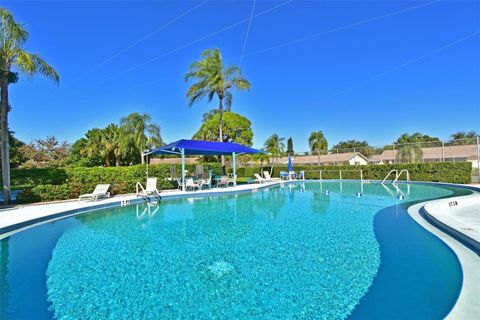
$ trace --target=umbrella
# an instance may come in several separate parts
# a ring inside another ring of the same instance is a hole
[[[288,158],[288,171],[291,172],[293,171],[292,160],[290,156]]]

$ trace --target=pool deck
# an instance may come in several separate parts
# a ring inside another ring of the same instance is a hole
[[[128,194],[126,195],[120,195],[105,199],[101,199],[97,201],[86,201],[70,200],[54,202],[25,205],[20,205],[0,210],[0,239],[4,238],[16,232],[47,222],[64,218],[88,211],[92,211],[105,208],[115,207],[134,202],[144,202],[145,200],[136,196],[135,194]],[[277,185],[281,182],[267,182],[260,184],[249,184],[241,185],[225,188],[217,188],[195,191],[166,190],[160,193],[162,199],[169,199],[187,197],[196,197],[210,195],[220,195],[244,192],[251,192]]]
[[[442,224],[475,242],[480,243],[480,185],[467,185],[476,192],[472,195],[429,201],[413,205],[408,208],[408,212],[416,222],[439,238],[452,248],[461,262],[464,278],[462,290],[456,303],[446,319],[474,319],[474,315],[480,314],[480,272],[480,255],[435,226],[421,215],[422,210],[429,216]],[[146,202],[144,198],[139,198],[134,194],[126,194],[96,201],[83,201],[73,200],[27,205],[20,205],[9,208],[0,209],[0,239],[7,237],[15,233],[37,225],[91,211],[136,203]],[[197,191],[166,190],[161,193],[162,200],[180,198],[222,195],[245,192],[252,192],[278,185],[284,182],[275,181],[266,183],[241,185],[225,188],[215,188]]]
[[[464,245],[436,227],[423,218],[420,212],[423,207],[430,202],[423,202],[409,207],[408,212],[415,221],[427,230],[438,237],[450,247],[454,251],[458,258],[462,267],[463,275],[463,280],[461,292],[456,303],[445,319],[458,319],[471,320],[477,319],[480,312],[480,283],[480,256],[468,248]],[[477,215],[479,214],[477,209]]]

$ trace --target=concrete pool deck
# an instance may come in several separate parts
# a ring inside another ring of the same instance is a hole
[[[464,245],[436,227],[423,218],[420,212],[423,207],[430,202],[422,202],[409,207],[408,212],[413,219],[424,228],[439,238],[449,246],[456,254],[460,262],[463,273],[463,279],[461,292],[456,303],[445,319],[461,319],[470,320],[477,319],[480,312],[480,257],[473,251],[468,248]],[[450,201],[455,198],[444,199]]]

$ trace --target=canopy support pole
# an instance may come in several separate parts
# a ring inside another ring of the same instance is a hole
[[[148,154],[145,155],[146,161],[146,174],[148,180],[149,174],[149,165]]]
[[[236,153],[234,152],[232,153],[233,163],[233,172],[234,186],[236,186]]]
[[[186,192],[185,191],[185,152],[184,148],[181,148],[181,167],[182,173],[181,171],[182,179],[182,191]]]

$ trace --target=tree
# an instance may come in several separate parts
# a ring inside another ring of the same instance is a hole
[[[347,140],[345,141],[341,141],[339,142],[330,149],[335,150],[336,150],[341,153],[344,152],[359,152],[366,156],[369,156],[375,153],[375,148],[369,145],[367,141],[363,140],[364,141],[351,140]]]
[[[281,137],[280,138],[278,134],[273,134],[265,141],[264,146],[265,151],[269,153],[272,159],[274,160],[281,156],[285,149],[285,145],[284,142],[285,138]],[[270,174],[272,174],[273,170],[273,160],[272,162],[271,170]]]
[[[287,155],[292,156],[294,155],[293,145],[293,141],[291,137],[287,140]]]
[[[141,162],[144,165],[144,159],[143,154],[146,149],[151,149],[159,147],[164,144],[160,133],[160,128],[158,125],[151,123],[151,116],[148,114],[131,113],[130,115],[123,117],[120,121],[120,129],[123,130],[122,138],[122,142],[124,154],[133,148],[136,149],[140,156]]]
[[[405,144],[398,148],[395,157],[396,162],[405,163],[409,163],[422,162],[423,158],[423,152],[420,146],[416,144]]]
[[[403,144],[418,143],[419,146],[423,146],[427,147],[429,145],[437,145],[441,142],[439,138],[426,135],[423,134],[419,132],[417,132],[410,135],[407,133],[402,134],[396,141],[395,144]]]
[[[188,89],[186,95],[189,102],[189,107],[198,102],[204,97],[208,96],[208,102],[212,101],[216,95],[219,101],[218,114],[218,141],[224,141],[222,124],[224,108],[224,103],[226,108],[230,108],[232,103],[232,96],[231,89],[246,90],[250,90],[250,83],[242,76],[240,68],[235,66],[224,67],[219,49],[207,49],[202,54],[202,59],[190,65],[189,70],[185,76],[186,81],[193,79],[197,81]],[[222,155],[222,166],[225,166],[224,158]]]
[[[69,156],[70,150],[70,145],[66,142],[60,143],[55,137],[51,136],[44,139],[38,139],[31,142],[20,147],[19,151],[27,161],[21,165],[22,167],[35,168],[60,167],[64,165]]]
[[[120,166],[124,152],[122,146],[122,142],[124,138],[124,132],[115,124],[111,124],[102,130],[101,138],[101,142],[103,147],[104,158],[106,158],[106,165],[109,166],[114,158],[115,166]]]
[[[56,71],[45,61],[38,54],[33,54],[23,50],[23,46],[28,39],[28,32],[24,29],[22,25],[16,22],[12,14],[4,8],[0,8],[0,88],[1,92],[0,111],[0,147],[2,162],[2,169],[4,204],[10,203],[10,170],[9,147],[8,113],[10,109],[8,89],[9,84],[14,83],[18,80],[18,74],[11,71],[12,68],[16,68],[28,76],[32,76],[39,73],[59,83],[59,77]]]
[[[270,157],[268,153],[265,152],[263,153],[254,154],[253,157],[254,160],[260,162],[261,170],[262,173],[263,171],[263,167],[264,163],[268,162],[270,161]]]
[[[451,134],[451,138],[447,145],[463,145],[476,144],[476,140],[479,135],[476,131],[472,130],[468,132],[462,131],[461,131]]]
[[[105,155],[103,146],[102,145],[102,129],[94,128],[87,131],[85,135],[85,139],[80,147],[80,155],[88,158],[92,160],[95,165],[100,165],[105,164],[106,161],[104,155]],[[77,144],[75,142],[74,146]]]
[[[96,154],[91,157],[86,155],[85,150],[87,148],[88,140],[86,137],[82,137],[73,143],[71,147],[70,157],[67,159],[66,164],[69,165],[74,166],[87,167],[100,166],[103,162],[100,155]],[[85,134],[88,135],[90,131]]]
[[[26,144],[14,137],[14,133],[13,131],[9,131],[9,149],[10,161],[10,165],[15,168],[19,166],[25,162],[26,160],[22,153],[18,152],[20,148]]]
[[[316,131],[311,133],[308,140],[310,148],[311,154],[316,153],[318,158],[318,162],[320,166],[320,156],[322,152],[326,153],[328,150],[328,143],[322,131],[320,130],[321,131]]]
[[[202,123],[206,122],[208,120],[212,119],[215,115],[219,113],[219,110],[217,109],[211,109],[211,110],[207,112],[202,115]],[[231,106],[226,106],[223,112],[231,112]],[[218,127],[217,130],[218,132]]]
[[[236,113],[230,112],[225,112],[223,116],[223,138],[222,142],[234,142],[248,146],[252,146],[253,133],[251,129],[251,124],[250,120]],[[194,134],[193,139],[198,140],[216,141],[220,140],[218,134],[219,134],[217,125],[219,120],[220,114],[217,113],[210,119],[203,123],[199,130]]]

